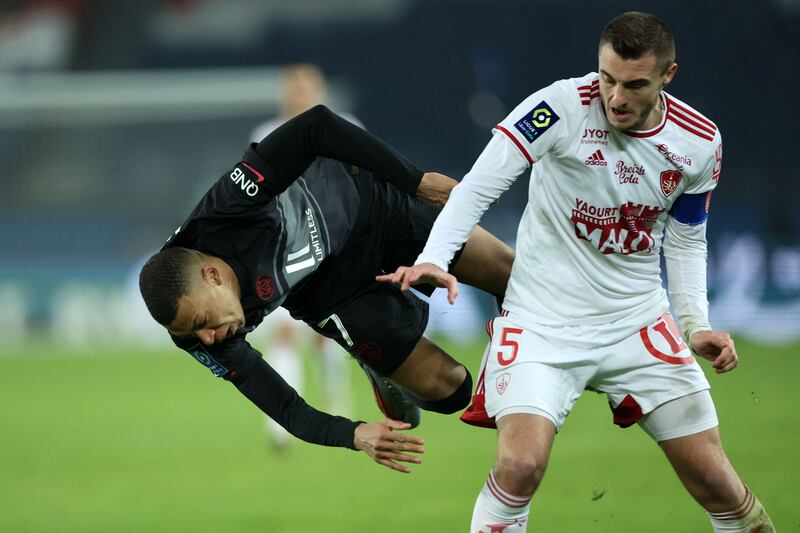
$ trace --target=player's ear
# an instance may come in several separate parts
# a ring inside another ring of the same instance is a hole
[[[222,277],[220,272],[218,268],[214,266],[209,264],[204,264],[202,272],[203,278],[205,281],[217,286],[222,285]]]
[[[662,89],[670,83],[674,77],[678,69],[678,63],[673,63],[667,70],[664,76],[662,83]]]

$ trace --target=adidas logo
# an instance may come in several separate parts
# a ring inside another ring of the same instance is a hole
[[[603,166],[603,167],[607,166],[607,163],[601,151],[602,150],[598,150],[592,154],[584,161],[587,166]]]

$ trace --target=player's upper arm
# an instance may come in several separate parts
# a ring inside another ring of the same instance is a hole
[[[488,197],[490,202],[495,200],[512,185],[519,175],[523,173],[530,165],[512,140],[499,130],[495,130],[493,136],[459,186],[459,194],[466,188],[474,187],[480,191],[475,193],[480,197]]]
[[[670,216],[680,223],[688,225],[698,225],[703,223],[707,220],[712,192],[717,186],[721,170],[722,154],[722,143],[719,131],[717,131],[710,152],[703,170],[693,182],[689,184],[680,196],[674,202],[669,212]]]
[[[202,201],[200,206],[204,216],[209,217],[217,216],[242,215],[273,201],[276,194],[274,177],[276,173],[269,164],[263,161],[256,161],[245,159],[234,166],[223,174],[211,188]]]
[[[570,80],[562,80],[532,94],[520,104],[499,124],[495,128],[495,133],[501,133],[511,140],[530,166],[549,152],[557,149],[566,137],[570,122],[569,111],[575,104],[575,91],[570,89]]]
[[[316,155],[313,144],[309,139],[314,137],[310,132],[328,129],[328,122],[332,121],[332,113],[321,105],[316,107],[292,119],[276,128],[258,143],[251,143],[243,155],[242,160],[222,175],[209,192],[206,199],[207,208],[215,214],[225,215],[238,214],[273,201],[275,197],[288,188],[314,160]]]
[[[318,157],[325,157],[367,169],[410,195],[415,195],[423,173],[406,158],[375,136],[334,113],[322,105],[318,105],[287,122],[257,144],[253,144],[244,154],[244,162],[257,168],[264,164],[266,172],[272,172],[266,179],[268,191],[272,194],[278,194],[290,186],[308,167]]]

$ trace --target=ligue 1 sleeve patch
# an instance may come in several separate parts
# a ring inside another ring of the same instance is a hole
[[[214,359],[207,351],[202,344],[198,344],[193,347],[186,350],[188,353],[201,364],[206,367],[217,377],[221,377],[229,371]]]
[[[529,143],[532,143],[557,122],[560,118],[553,110],[546,101],[542,101],[534,107],[532,111],[528,113],[521,119],[515,123],[515,128],[527,139]]]

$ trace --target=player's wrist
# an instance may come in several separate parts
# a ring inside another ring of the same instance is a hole
[[[440,269],[445,272],[449,271],[448,270],[446,261],[444,262],[437,258],[427,258],[421,255],[414,264],[413,266],[418,266],[424,264],[430,264]]]
[[[352,449],[356,451],[362,451],[363,449],[359,442],[360,433],[361,433],[360,429],[367,424],[365,421],[355,421],[355,426],[353,432],[353,444]]]
[[[686,336],[686,340],[689,347],[693,354],[697,355],[701,355],[695,347],[695,335],[700,333],[709,332],[713,331],[709,324],[705,326],[699,326],[691,329]]]

